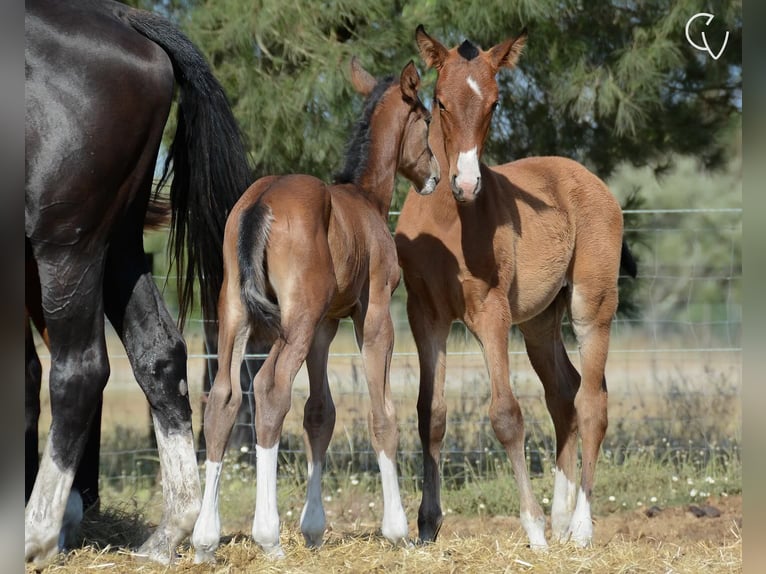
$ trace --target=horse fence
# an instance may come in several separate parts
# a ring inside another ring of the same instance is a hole
[[[609,427],[603,449],[626,452],[660,444],[673,450],[697,449],[707,457],[723,446],[739,443],[741,420],[741,322],[742,318],[741,209],[688,209],[680,210],[625,210],[626,238],[638,260],[638,278],[620,278],[621,296],[628,310],[615,318],[606,375],[609,392]],[[490,390],[481,350],[462,324],[455,324],[448,341],[447,382],[448,425],[443,454],[446,463],[480,466],[504,454],[492,431],[488,414]],[[147,405],[132,376],[124,351],[113,334],[108,340],[112,375],[104,395],[102,442],[102,480],[119,484],[156,475],[157,457],[151,438]],[[328,374],[337,410],[337,423],[328,455],[328,467],[358,472],[377,469],[367,433],[367,388],[350,321],[342,324],[331,350]],[[404,479],[416,477],[420,455],[416,408],[418,385],[417,356],[406,318],[404,285],[400,285],[392,305],[396,339],[390,379],[400,430],[400,462]],[[512,386],[524,412],[528,454],[533,473],[555,450],[552,427],[546,410],[543,390],[526,357],[521,337],[514,327],[509,347]],[[187,327],[188,374],[195,432],[199,434],[204,406],[206,352],[201,319],[193,319]],[[291,412],[286,418],[281,449],[284,461],[303,458],[302,417],[308,386],[305,366],[295,379]],[[227,455],[254,462],[253,393],[245,380],[246,398]],[[578,368],[576,341],[569,335],[564,337],[573,362]],[[38,349],[46,369],[49,358],[45,348]],[[160,285],[166,284],[166,276],[155,277]],[[43,410],[47,404],[47,388],[43,395]],[[47,431],[47,421],[43,420],[40,428]]]

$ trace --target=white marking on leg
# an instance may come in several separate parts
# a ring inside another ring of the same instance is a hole
[[[577,486],[573,481],[569,480],[562,469],[556,467],[555,472],[553,497],[551,513],[551,517],[552,529],[554,538],[561,542],[565,542],[569,532],[569,527],[576,502]]]
[[[478,84],[470,75],[467,79],[467,82],[469,86],[472,90],[477,96],[482,97],[482,93]]]
[[[571,540],[581,547],[585,547],[591,544],[593,532],[593,528],[590,505],[584,491],[581,487],[578,493],[576,505],[570,526],[570,532]]]
[[[312,547],[317,547],[322,544],[326,523],[326,518],[321,495],[321,479],[322,467],[321,463],[314,464],[310,461],[308,464],[308,483],[307,488],[306,501],[301,514],[300,524],[307,546]]]
[[[219,544],[221,527],[220,528],[219,498],[220,482],[222,467],[222,462],[205,461],[205,488],[200,513],[195,525],[192,537],[192,543],[195,549],[195,563],[214,562],[214,554]]]
[[[162,424],[154,413],[152,413],[162,474],[162,485],[165,508],[160,524],[152,535],[138,550],[136,554],[164,564],[172,562],[176,558],[175,549],[182,539],[191,534],[198,516],[201,504],[201,490],[193,437],[190,422],[185,428],[169,432]]]
[[[51,439],[50,436],[43,453],[33,490],[25,510],[25,558],[39,564],[43,564],[58,552],[58,543],[66,507],[74,477],[74,470],[60,467],[51,457]]]
[[[256,444],[256,505],[252,529],[252,537],[262,548],[269,557],[283,557],[284,553],[279,543],[279,518],[277,504],[277,479],[278,443],[268,449]]]
[[[384,510],[382,524],[382,534],[389,540],[395,543],[406,538],[408,534],[408,523],[401,503],[396,466],[387,456],[382,449],[378,454],[378,462],[380,470],[384,502]]]
[[[480,169],[476,146],[471,149],[459,153],[457,161],[457,186],[465,191],[473,190],[476,186],[480,177]]]
[[[529,540],[530,546],[533,550],[544,550],[549,547],[545,538],[545,520],[544,515],[536,519],[527,511],[525,511],[520,513],[520,520]]]

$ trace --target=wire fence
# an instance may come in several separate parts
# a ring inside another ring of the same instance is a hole
[[[609,389],[609,428],[603,449],[623,453],[659,444],[673,451],[699,450],[706,457],[739,444],[741,421],[741,324],[742,318],[741,209],[625,210],[626,237],[640,264],[637,279],[621,278],[621,288],[634,303],[635,314],[615,317],[606,375]],[[490,389],[481,351],[463,324],[455,323],[448,341],[447,378],[448,429],[443,452],[446,465],[471,463],[478,466],[505,454],[492,431],[488,415]],[[109,341],[112,378],[105,392],[102,439],[102,475],[104,480],[122,483],[157,474],[157,457],[149,430],[150,421],[146,403],[132,377],[126,356],[114,339]],[[328,455],[328,468],[373,472],[377,467],[367,433],[367,388],[350,321],[343,322],[331,348],[328,375],[337,410],[337,423]],[[415,407],[418,389],[417,355],[405,314],[405,292],[402,284],[392,304],[396,340],[390,378],[400,431],[400,465],[418,475],[420,451]],[[556,450],[552,424],[546,410],[543,390],[525,355],[522,338],[514,327],[509,346],[511,384],[524,412],[528,455],[533,473]],[[199,433],[210,376],[205,370],[207,359],[215,357],[206,351],[201,320],[196,319],[187,328],[190,394],[193,403],[195,432]],[[295,379],[291,412],[286,419],[280,451],[284,460],[303,458],[302,417],[308,386],[305,366]],[[251,381],[244,380],[245,400],[232,437],[228,456],[254,463],[255,443]],[[575,339],[565,338],[573,365],[580,368]],[[204,446],[201,441],[199,456],[204,460]],[[160,285],[167,277],[157,276]],[[49,359],[41,350],[44,363]]]

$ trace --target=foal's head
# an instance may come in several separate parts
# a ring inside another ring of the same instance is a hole
[[[526,42],[526,29],[516,38],[511,38],[485,51],[467,41],[455,48],[449,50],[427,34],[421,24],[416,31],[416,40],[421,56],[427,65],[439,71],[435,87],[433,112],[435,125],[439,127],[443,135],[444,149],[447,159],[450,186],[456,199],[460,201],[472,201],[481,190],[480,159],[492,116],[498,101],[498,88],[495,76],[501,67],[513,68]]]
[[[382,115],[382,125],[391,126],[404,126],[398,156],[398,172],[412,182],[418,192],[425,195],[433,192],[440,178],[439,165],[432,153],[428,143],[428,125],[432,116],[420,100],[418,93],[420,78],[412,60],[403,68],[398,82],[392,81],[385,86],[363,69],[356,58],[351,59],[351,75],[352,83],[357,92],[368,98],[377,88],[385,91],[380,95],[373,113]],[[380,136],[393,138],[397,135],[388,129]]]

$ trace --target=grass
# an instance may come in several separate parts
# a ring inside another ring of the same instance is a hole
[[[627,539],[616,530],[607,543],[583,550],[563,545],[540,557],[528,549],[518,522],[518,494],[506,454],[494,436],[488,418],[489,387],[480,357],[465,356],[448,367],[448,429],[443,451],[442,503],[446,524],[436,545],[394,548],[379,537],[382,499],[376,460],[370,449],[366,418],[368,400],[358,358],[339,358],[331,362],[330,378],[339,415],[322,486],[329,526],[325,545],[318,553],[305,550],[298,523],[305,493],[306,465],[300,426],[306,386],[296,382],[292,409],[286,421],[280,451],[278,498],[286,560],[269,563],[249,539],[255,499],[255,469],[252,449],[231,449],[225,462],[220,502],[224,539],[217,568],[192,566],[189,548],[182,548],[179,570],[194,572],[282,571],[513,572],[728,572],[741,570],[741,537],[725,530],[719,540],[681,540],[672,534]],[[610,424],[597,469],[592,503],[597,533],[605,521],[653,507],[670,508],[738,498],[742,490],[740,387],[736,363],[711,358],[692,362],[668,352],[649,362],[630,353],[611,361],[609,410]],[[108,571],[163,572],[161,568],[139,564],[122,549],[139,545],[162,514],[158,459],[149,436],[145,400],[131,387],[118,385],[112,408],[107,387],[102,445],[102,512],[85,520],[82,533],[84,545],[48,569],[55,572]],[[525,416],[527,458],[535,494],[549,516],[552,496],[555,443],[542,392],[523,356],[512,355],[512,384]],[[414,357],[395,358],[391,371],[400,429],[399,468],[402,496],[413,537],[421,486],[421,466],[414,393],[418,382]],[[197,422],[200,389],[190,389]],[[112,423],[108,413],[127,416]]]

